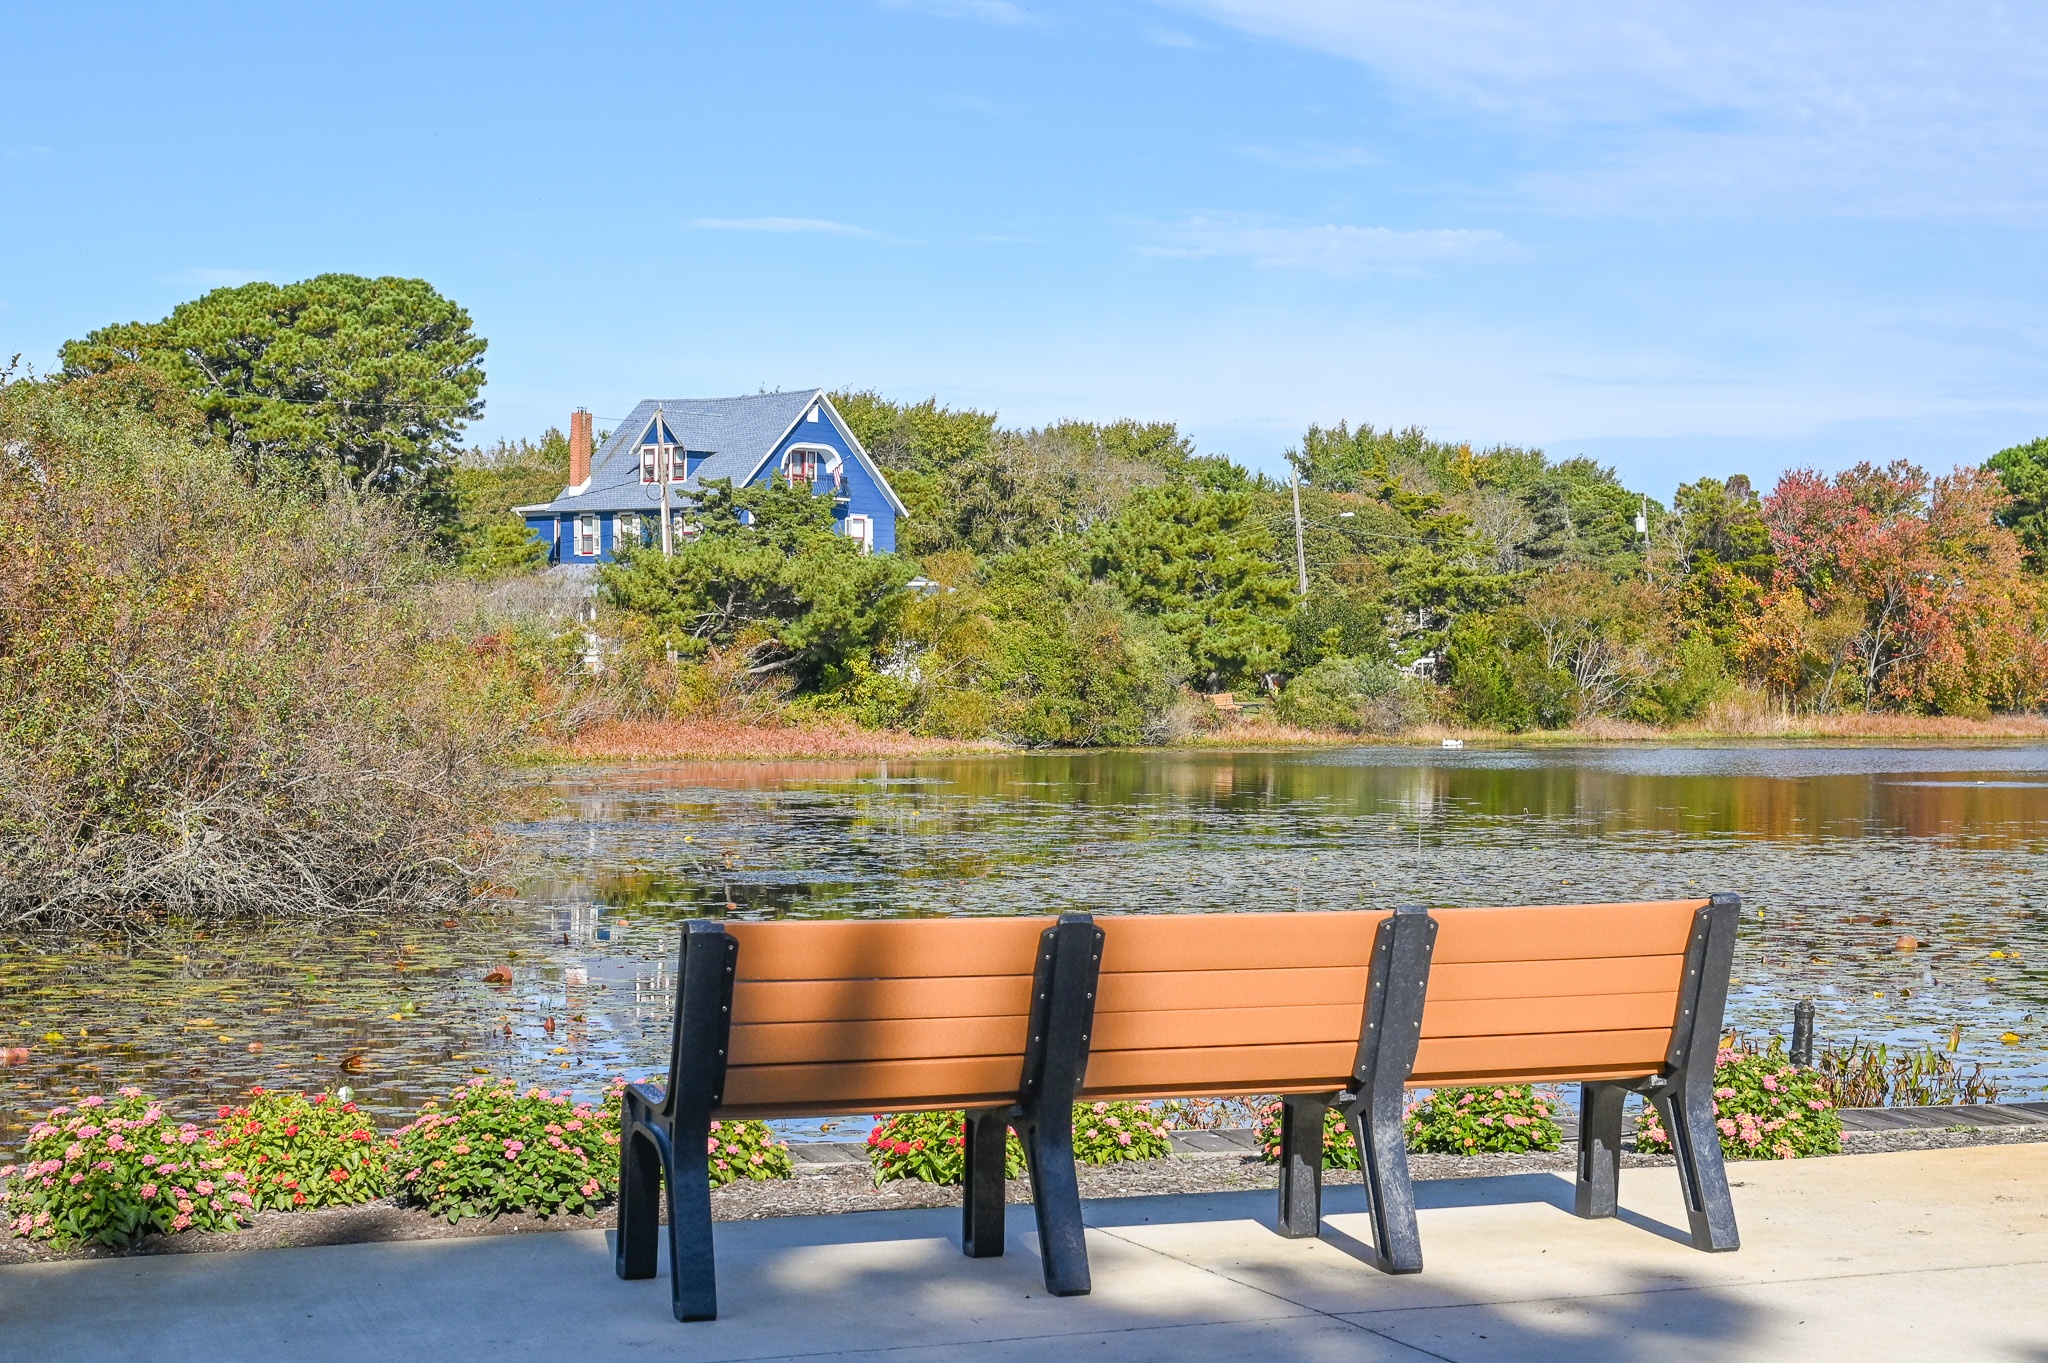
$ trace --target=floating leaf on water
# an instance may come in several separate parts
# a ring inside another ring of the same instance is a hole
[[[1910,934],[1901,934],[1895,944],[1896,951],[1905,952],[1915,952],[1921,944],[1917,938]]]
[[[513,972],[509,966],[501,965],[493,968],[484,975],[486,983],[508,985],[513,982]]]
[[[2011,1045],[2018,1044],[2022,1039],[2018,1033],[2008,1031],[2002,1035],[2001,1040],[2004,1044]]]
[[[60,1043],[65,1039],[61,1032],[54,1030],[45,1034],[43,1040],[48,1044],[56,1044]]]

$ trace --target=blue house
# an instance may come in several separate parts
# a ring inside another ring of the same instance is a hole
[[[832,498],[835,526],[870,552],[894,552],[897,520],[908,511],[821,389],[715,399],[642,400],[593,455],[591,415],[583,410],[572,415],[569,484],[551,503],[517,508],[531,531],[550,547],[550,563],[591,564],[611,561],[618,544],[659,544],[664,473],[676,540],[693,532],[687,508],[708,481],[728,478],[734,486],[765,485],[778,477],[809,485],[816,496]]]

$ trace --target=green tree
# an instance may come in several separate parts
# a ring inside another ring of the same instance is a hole
[[[550,428],[539,441],[502,439],[490,446],[462,451],[449,480],[459,516],[454,529],[462,569],[471,575],[486,579],[539,567],[547,562],[548,546],[532,535],[514,507],[550,502],[565,486],[568,466],[568,440],[559,429]]]
[[[179,306],[163,320],[104,326],[62,347],[63,376],[72,379],[132,364],[158,370],[183,389],[213,429],[248,467],[295,470],[310,483],[335,474],[355,488],[401,497],[432,523],[447,526],[457,514],[448,483],[460,430],[481,414],[483,340],[473,334],[468,313],[422,280],[331,274],[287,285],[259,283],[219,289]]]
[[[1254,515],[1254,498],[1247,492],[1206,492],[1182,483],[1142,489],[1100,533],[1092,560],[1095,574],[1117,587],[1137,611],[1156,616],[1186,652],[1195,674],[1215,686],[1236,684],[1273,669],[1288,643],[1286,617],[1292,600],[1286,575],[1275,566],[1271,533]]]
[[[2011,499],[2010,503],[1999,515],[1999,523],[2014,531],[2026,553],[2030,565],[2038,571],[2048,566],[2048,436],[1999,451],[1984,466],[1996,474]]]
[[[664,645],[684,657],[697,657],[713,647],[743,646],[753,675],[785,673],[804,685],[827,683],[873,651],[902,613],[913,568],[896,555],[864,555],[854,541],[834,531],[831,500],[784,482],[740,489],[721,479],[709,485],[689,515],[696,530],[667,557],[652,549],[623,549],[617,562],[600,567],[601,596],[609,606],[646,624]]]
[[[1707,477],[1678,488],[1673,502],[1679,574],[1678,609],[1685,618],[1705,629],[1717,646],[1728,650],[1739,643],[1745,623],[1756,615],[1777,566],[1760,500],[1746,477],[1737,474],[1725,481]]]

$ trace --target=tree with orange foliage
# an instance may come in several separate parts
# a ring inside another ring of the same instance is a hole
[[[2019,541],[1997,519],[2009,500],[1994,476],[1964,467],[1937,479],[1903,459],[1881,468],[1865,462],[1830,478],[1812,469],[1792,470],[1783,475],[1762,507],[1779,567],[1738,645],[1742,661],[1766,686],[1821,711],[1851,705],[1930,712],[1978,713],[2039,703],[2043,668],[2039,585],[2023,575]]]

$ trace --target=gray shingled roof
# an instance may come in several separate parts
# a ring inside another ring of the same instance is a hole
[[[643,511],[659,507],[658,488],[641,484],[639,446],[658,409],[664,414],[671,431],[691,454],[709,453],[687,481],[676,486],[684,495],[699,490],[706,480],[730,479],[736,484],[744,482],[788,430],[823,393],[820,389],[712,399],[642,400],[595,453],[589,488],[572,496],[568,491],[543,507],[524,509],[552,513]]]

